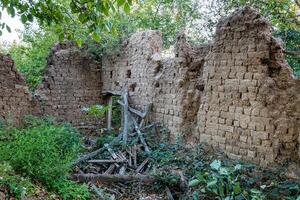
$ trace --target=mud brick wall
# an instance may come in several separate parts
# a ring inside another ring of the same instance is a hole
[[[82,129],[90,129],[96,126],[99,120],[87,118],[86,114],[82,112],[82,108],[97,104],[102,104],[100,65],[93,60],[84,50],[80,50],[70,43],[64,43],[62,44],[57,44],[52,50],[52,52],[48,58],[48,66],[41,84],[35,93],[40,102],[40,109],[42,113],[54,116],[58,118],[72,123],[73,125]]]
[[[122,93],[126,88],[129,90],[130,104],[139,109],[143,110],[146,104],[152,104],[151,116],[153,121],[161,122],[169,128],[174,137],[186,127],[182,126],[189,124],[197,119],[197,109],[192,109],[198,106],[197,102],[200,97],[200,93],[197,80],[203,64],[203,60],[209,50],[210,45],[193,46],[187,43],[184,37],[179,36],[176,45],[176,56],[172,58],[166,57],[162,54],[162,37],[158,31],[143,31],[135,34],[126,41],[124,43],[119,53],[105,57],[102,63],[102,71],[103,93]]]
[[[23,78],[16,70],[13,61],[10,56],[6,55],[0,55],[0,120],[8,120],[13,122],[17,124],[20,124],[22,116],[35,112],[35,102],[32,97],[27,87]]]
[[[215,41],[212,51],[207,57],[204,66],[204,92],[198,115],[198,132],[199,142],[207,142],[224,150],[231,158],[249,160],[266,165],[275,161],[279,162],[286,159],[299,160],[299,149],[300,103],[300,81],[293,78],[289,67],[284,59],[283,51],[278,42],[272,37],[270,24],[254,10],[248,7],[234,13],[228,17],[220,21],[217,27]]]
[[[218,24],[214,43],[205,45],[194,45],[187,42],[183,34],[179,34],[175,46],[174,57],[166,56],[162,51],[162,37],[158,31],[145,31],[134,34],[122,44],[118,52],[111,55],[104,56],[101,63],[97,63],[88,55],[84,49],[79,50],[70,43],[56,45],[48,59],[48,67],[42,82],[35,94],[33,99],[20,75],[16,72],[12,60],[7,56],[0,56],[0,118],[8,119],[10,114],[15,122],[19,122],[21,117],[26,114],[47,114],[72,123],[79,128],[90,129],[99,124],[99,120],[87,119],[81,109],[87,106],[104,103],[105,95],[120,94],[128,88],[130,104],[140,110],[144,110],[147,104],[152,104],[150,115],[152,121],[161,122],[169,129],[174,140],[177,136],[182,137],[187,144],[195,144],[206,142],[225,151],[230,158],[248,160],[265,165],[276,162],[281,163],[287,160],[300,161],[300,79],[293,78],[290,68],[284,58],[283,49],[272,35],[270,24],[253,9],[246,7],[221,20]]]

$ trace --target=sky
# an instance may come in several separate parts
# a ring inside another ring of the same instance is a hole
[[[5,22],[11,29],[11,33],[10,33],[5,29],[1,30],[3,31],[2,37],[1,35],[0,38],[1,43],[12,43],[13,41],[20,42],[20,39],[18,35],[18,30],[24,30],[24,26],[20,20],[20,17],[18,16],[14,16],[16,17],[12,18],[5,12],[7,11],[3,11],[2,14],[1,22]]]

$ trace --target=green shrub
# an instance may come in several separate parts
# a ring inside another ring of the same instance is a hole
[[[19,199],[25,196],[25,195],[33,192],[35,188],[34,186],[29,179],[21,177],[21,176],[15,174],[15,173],[9,163],[5,162],[1,163],[0,164],[0,186],[4,186],[7,191],[7,193],[12,194],[13,194],[15,198]]]
[[[84,184],[82,185],[80,185],[72,181],[62,179],[54,183],[53,187],[58,191],[58,193],[63,199],[70,200],[76,199],[77,200],[85,200],[90,199],[90,194],[88,188],[88,186]]]
[[[9,163],[15,172],[25,177],[28,177],[43,184],[48,189],[63,195],[64,199],[87,199],[88,194],[85,186],[81,186],[75,187],[76,183],[66,180],[66,174],[71,170],[69,163],[78,155],[80,148],[80,139],[77,130],[67,124],[59,124],[54,121],[53,118],[40,119],[33,117],[28,117],[25,121],[25,126],[21,128],[16,128],[8,125],[0,129],[0,159]],[[64,194],[64,191],[70,191],[70,194]]]

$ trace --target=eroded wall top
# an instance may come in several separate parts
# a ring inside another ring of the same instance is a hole
[[[253,9],[246,7],[221,20],[217,26],[216,37],[212,52],[208,56],[205,62],[204,85],[205,83],[204,98],[198,114],[198,131],[200,142],[207,142],[226,151],[231,158],[251,160],[265,165],[272,162],[290,159],[298,160],[297,150],[299,143],[297,139],[299,135],[299,107],[300,89],[299,80],[293,79],[290,69],[285,60],[282,48],[276,40],[272,37],[270,24]]]
[[[6,55],[0,55],[0,120],[10,120],[18,124],[20,123],[22,116],[36,112],[35,111],[35,103],[22,76],[19,74],[15,68],[13,61],[10,56]]]
[[[52,115],[58,118],[70,122],[77,127],[82,128],[89,129],[95,126],[99,121],[99,120],[87,118],[86,114],[82,112],[82,108],[102,103],[101,89],[102,87],[100,71],[100,65],[96,62],[84,51],[77,48],[71,43],[56,44],[48,58],[47,70],[44,76],[41,84],[35,92],[40,101],[40,110],[45,114]]]

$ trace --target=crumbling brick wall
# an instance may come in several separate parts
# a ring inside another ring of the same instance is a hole
[[[119,53],[107,56],[103,59],[102,68],[103,93],[121,93],[127,88],[129,91],[131,104],[140,109],[144,109],[144,105],[152,104],[151,116],[153,121],[162,122],[172,132],[174,137],[178,133],[187,128],[187,124],[194,125],[193,122],[197,119],[198,101],[200,97],[201,89],[197,81],[202,68],[204,58],[209,50],[209,45],[194,46],[187,43],[184,37],[179,36],[176,46],[176,56],[172,58],[163,56],[162,51],[162,39],[159,31],[146,31],[135,34],[126,41]]]
[[[22,76],[19,74],[15,68],[13,61],[10,56],[6,55],[0,55],[0,120],[6,120],[11,121],[17,124],[20,124],[22,116],[35,112],[35,103]]]
[[[38,108],[32,99],[23,80],[14,69],[12,60],[6,56],[0,56],[0,117],[7,119],[8,115],[12,113],[14,121],[18,121],[23,114],[36,113],[49,114],[73,123],[77,127],[84,127],[89,129],[100,121],[87,120],[85,115],[80,111],[84,107],[104,102],[102,97],[106,94],[121,94],[125,89],[129,90],[130,105],[144,111],[146,104],[152,104],[150,116],[154,121],[163,123],[170,131],[173,138],[180,135],[187,144],[196,144],[202,142],[206,142],[225,151],[230,158],[250,160],[263,165],[288,160],[300,161],[300,80],[293,77],[290,68],[284,59],[282,47],[271,35],[271,25],[253,9],[246,7],[221,20],[217,27],[215,40],[213,44],[201,45],[193,45],[187,42],[183,34],[179,34],[175,46],[175,53],[174,57],[168,57],[162,53],[162,37],[158,31],[145,31],[137,33],[125,41],[117,53],[103,57],[102,63],[97,63],[83,51],[77,49],[71,43],[56,45],[49,57],[47,70],[42,82],[35,95],[38,100]]]
[[[93,60],[84,50],[80,50],[71,43],[56,44],[48,58],[47,68],[41,84],[36,91],[36,95],[40,101],[40,110],[45,114],[52,115],[58,118],[72,123],[73,125],[82,129],[92,129],[99,121],[91,118],[87,118],[86,114],[82,112],[82,108],[102,103],[100,65]]]
[[[207,142],[224,150],[231,158],[251,160],[264,165],[277,161],[288,159],[300,160],[297,153],[299,146],[297,139],[299,135],[299,110],[300,88],[299,79],[295,80],[292,76],[289,67],[284,59],[283,50],[271,34],[271,28],[267,21],[263,18],[253,9],[247,7],[234,13],[228,17],[220,21],[217,27],[215,42],[212,51],[206,59],[204,69],[204,92],[198,115],[198,135],[200,142]]]

